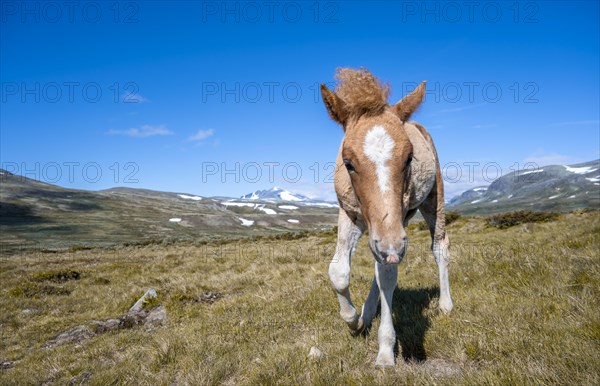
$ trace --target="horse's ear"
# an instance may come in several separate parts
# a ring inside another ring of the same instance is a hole
[[[405,96],[397,103],[393,107],[393,108],[403,122],[407,121],[410,117],[417,109],[422,102],[423,98],[425,94],[426,86],[426,81],[423,81],[418,87],[409,94]]]
[[[338,96],[323,84],[321,84],[320,88],[323,101],[331,118],[335,121],[341,124],[345,131],[345,123],[348,117],[348,113],[346,105],[344,101]]]

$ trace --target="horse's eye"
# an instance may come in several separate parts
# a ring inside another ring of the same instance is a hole
[[[406,166],[409,166],[411,163],[413,158],[412,154],[410,155],[409,156],[406,161]]]
[[[355,172],[355,169],[350,160],[344,159],[343,161],[346,168],[350,173]]]

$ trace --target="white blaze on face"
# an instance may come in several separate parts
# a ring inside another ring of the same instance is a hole
[[[380,190],[383,193],[387,192],[390,188],[390,172],[386,162],[391,158],[395,143],[392,138],[387,132],[383,126],[376,125],[369,130],[365,137],[363,150],[365,155],[376,165],[376,173]]]

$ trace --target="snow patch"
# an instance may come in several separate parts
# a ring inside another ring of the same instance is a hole
[[[556,195],[552,196],[548,198],[549,200],[559,197],[559,195]]]
[[[512,198],[513,196],[513,194],[510,194],[508,197],[508,199]]]
[[[227,206],[247,207],[254,207],[258,204],[249,203],[231,202],[221,202],[222,205]]]
[[[485,191],[489,189],[486,187],[480,187],[478,188],[474,188],[473,191]]]
[[[182,219],[180,218],[172,218],[168,220],[170,221],[168,222],[178,223],[182,221]]]
[[[300,221],[296,219],[288,219],[287,222],[292,223],[299,223]]]
[[[470,203],[473,204],[474,204],[479,202],[483,200],[484,199],[477,199],[479,200],[475,200]]]
[[[492,203],[496,203],[499,201],[496,199],[492,201]]]
[[[599,176],[592,178],[586,178],[586,180],[588,180],[592,182],[600,182],[600,174]]]
[[[255,221],[253,220],[248,220],[243,218],[239,218],[240,222],[241,220],[241,225],[246,226],[251,226],[253,225]]]
[[[271,215],[273,214],[277,214],[273,209],[265,208],[265,205],[263,204],[246,203],[236,202],[226,201],[228,202],[221,202],[222,205],[226,206],[247,207],[253,208],[253,209],[262,211],[267,214]]]
[[[314,206],[332,208],[339,208],[339,206],[338,204],[323,202],[307,202],[303,204],[307,206]]]
[[[273,215],[277,214],[275,210],[268,208],[263,207],[265,206],[259,206],[254,209],[260,210],[269,215]]]
[[[288,191],[284,191],[280,193],[279,192],[279,196],[282,200],[287,201],[302,201],[302,199],[295,196],[289,192]]]
[[[578,167],[571,167],[564,165],[563,165],[566,169],[568,171],[577,174],[585,174],[590,173],[597,170],[599,169],[592,169],[592,166]]]
[[[525,175],[535,173],[543,172],[545,170],[541,169],[537,169],[535,170],[527,171],[519,174],[522,175],[520,176]]]
[[[574,195],[572,195],[567,198],[573,198],[577,197]]]
[[[289,205],[279,205],[281,206],[277,206],[281,209],[290,210],[295,210],[299,208],[297,206]]]
[[[183,199],[193,200],[194,201],[198,201],[202,200],[202,197],[196,196],[191,196],[183,194],[178,194],[179,197]]]

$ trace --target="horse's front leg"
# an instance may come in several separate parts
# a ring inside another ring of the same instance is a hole
[[[359,239],[363,232],[361,228],[352,222],[347,213],[342,209],[340,209],[338,223],[338,229],[337,244],[335,253],[329,267],[329,274],[332,285],[337,294],[340,305],[340,314],[342,318],[353,332],[360,332],[363,323],[359,323],[359,317],[355,307],[352,302],[349,289],[351,258]]]
[[[379,350],[376,361],[376,366],[394,366],[395,361],[394,350],[396,342],[396,335],[393,323],[392,314],[393,293],[397,284],[398,264],[382,264],[375,262],[375,275],[381,294],[381,318],[378,333]]]

